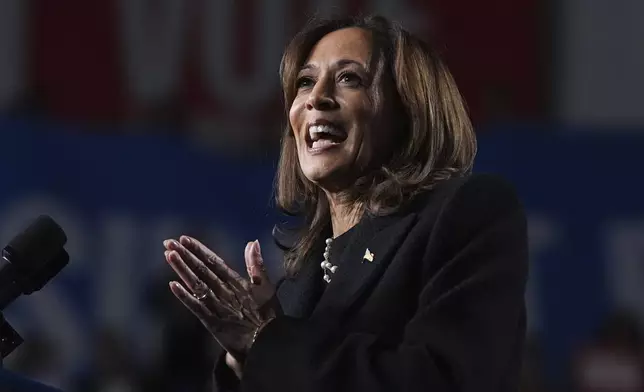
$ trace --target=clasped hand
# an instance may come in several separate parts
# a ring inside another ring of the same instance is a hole
[[[226,360],[229,366],[234,367],[235,363],[242,364],[252,344],[255,333],[281,312],[279,305],[275,297],[275,288],[269,280],[264,267],[259,241],[248,242],[245,251],[245,260],[249,279],[245,279],[227,265],[222,259],[193,237],[183,236],[177,241],[172,239],[164,241],[166,259],[184,284],[174,281],[170,282],[170,288],[173,293],[203,324],[228,354]],[[240,376],[240,369],[232,368]]]

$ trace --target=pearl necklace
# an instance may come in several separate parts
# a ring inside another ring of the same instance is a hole
[[[323,278],[326,283],[330,283],[331,279],[331,275],[329,273],[335,273],[338,267],[339,266],[332,265],[329,261],[331,243],[333,242],[332,238],[326,238],[326,247],[323,255],[325,260],[321,263],[321,267],[324,272],[324,278]]]

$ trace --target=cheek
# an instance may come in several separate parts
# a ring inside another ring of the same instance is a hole
[[[299,154],[301,151],[301,144],[300,136],[301,132],[299,132],[301,125],[302,120],[301,119],[301,110],[298,109],[296,101],[289,110],[289,122],[293,135],[289,136],[294,138],[296,150]]]
[[[302,106],[301,100],[296,99],[291,106],[289,113],[289,121],[292,129],[293,129],[296,138],[299,138],[299,135],[304,119],[303,104]]]

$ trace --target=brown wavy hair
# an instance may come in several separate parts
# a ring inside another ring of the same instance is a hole
[[[471,171],[477,147],[475,134],[463,99],[450,73],[434,47],[381,16],[313,20],[295,36],[285,50],[280,67],[280,74],[285,103],[286,124],[281,143],[281,152],[275,183],[277,206],[288,214],[303,217],[306,223],[296,246],[285,254],[284,264],[287,275],[294,275],[312,252],[324,231],[330,224],[330,209],[325,193],[305,177],[300,167],[293,130],[290,124],[288,113],[297,93],[296,80],[299,72],[315,44],[327,34],[343,28],[358,27],[371,32],[374,56],[379,56],[384,76],[393,81],[396,97],[392,100],[400,106],[398,122],[401,126],[399,142],[386,162],[357,179],[346,197],[348,202],[361,208],[360,214],[385,215],[395,212],[405,203],[420,193],[431,189],[440,181],[456,176],[463,176]]]

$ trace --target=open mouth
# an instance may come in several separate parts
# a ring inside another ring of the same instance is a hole
[[[340,144],[347,139],[347,133],[339,126],[335,124],[327,122],[322,123],[315,123],[309,126],[306,138],[307,145],[310,151],[315,152],[320,152],[336,146]]]

